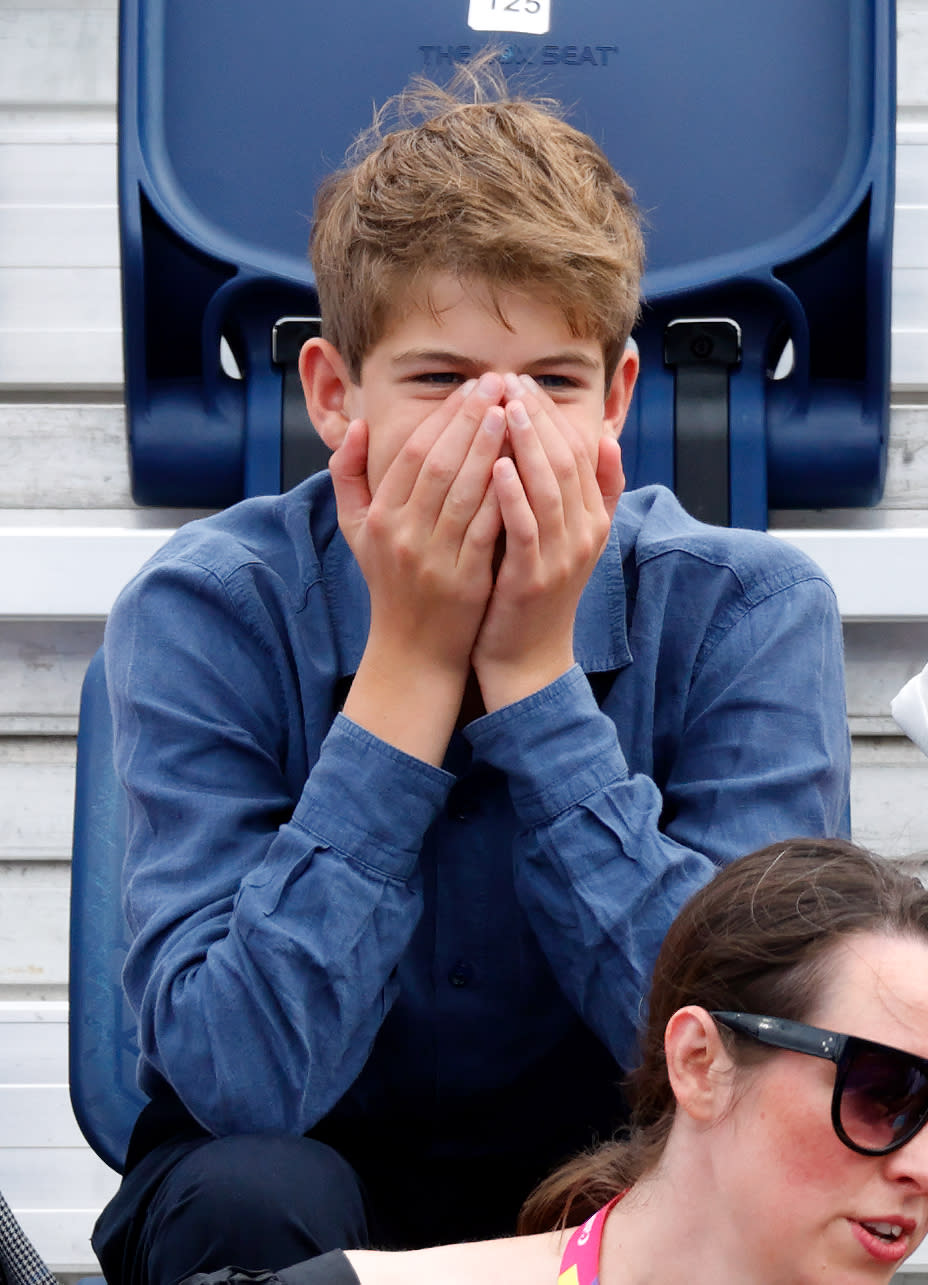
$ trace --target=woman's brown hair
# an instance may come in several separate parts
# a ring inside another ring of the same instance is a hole
[[[641,1062],[628,1079],[627,1094],[631,1109],[631,1135],[573,1159],[542,1183],[528,1199],[520,1215],[519,1232],[528,1233],[581,1222],[656,1166],[662,1154],[673,1121],[675,1105],[664,1056],[664,1031],[672,1014],[686,1005],[804,1020],[820,992],[831,948],[852,934],[872,932],[928,938],[928,889],[901,867],[842,840],[796,839],[767,847],[729,864],[687,902],[670,928],[659,953],[652,982],[647,1021],[641,1037]],[[734,1059],[741,1064],[769,1056],[769,1052],[721,1031]]]

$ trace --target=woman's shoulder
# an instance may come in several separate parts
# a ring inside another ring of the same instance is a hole
[[[363,1285],[472,1285],[478,1281],[483,1285],[555,1285],[567,1234],[559,1232],[451,1245],[398,1253],[352,1250],[345,1254]]]

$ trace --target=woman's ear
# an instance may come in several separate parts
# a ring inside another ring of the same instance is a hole
[[[698,1122],[711,1123],[723,1114],[730,1102],[732,1060],[721,1040],[717,1026],[707,1011],[699,1006],[687,1006],[674,1013],[667,1025],[665,1033],[665,1053],[669,1079],[679,1109]]]
[[[351,381],[347,366],[333,345],[322,338],[312,338],[303,345],[299,358],[299,373],[310,420],[324,442],[333,451],[340,446],[350,421],[345,405]]]
[[[633,341],[629,341],[620,358],[611,381],[606,391],[603,430],[616,438],[620,436],[627,414],[639,370],[639,357],[637,347]]]

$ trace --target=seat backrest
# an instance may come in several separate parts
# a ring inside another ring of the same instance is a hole
[[[76,794],[72,866],[69,993],[70,1003],[69,1046],[71,1100],[79,1126],[96,1153],[114,1169],[122,1171],[131,1129],[145,1099],[136,1086],[135,1074],[138,1051],[135,1019],[122,992],[121,973],[128,942],[128,932],[122,907],[121,884],[126,832],[126,801],[113,766],[112,726],[105,682],[102,651],[98,651],[88,668],[82,691],[78,739]]]
[[[674,0],[617,7],[615,0],[408,0],[396,5],[353,0],[328,5],[232,0],[125,0],[121,7],[120,82],[121,220],[128,407],[135,496],[142,503],[222,506],[246,494],[273,493],[299,478],[301,428],[293,422],[292,335],[272,337],[280,318],[314,316],[317,305],[305,252],[314,190],[379,103],[419,70],[443,78],[455,64],[493,39],[515,86],[559,97],[636,189],[650,227],[645,309],[637,334],[643,372],[622,441],[629,485],[664,481],[698,510],[703,490],[718,494],[702,517],[762,528],[771,508],[871,504],[881,493],[885,456],[889,375],[889,304],[895,108],[894,0]],[[241,379],[223,371],[221,348],[233,354]]]

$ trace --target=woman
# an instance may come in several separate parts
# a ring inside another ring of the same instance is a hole
[[[666,938],[655,969],[641,1065],[630,1084],[632,1136],[574,1160],[541,1185],[524,1207],[518,1238],[400,1253],[337,1251],[277,1274],[286,1285],[640,1285],[652,1281],[667,1285],[795,1285],[811,1281],[886,1282],[928,1231],[928,1070],[928,891],[898,868],[841,841],[796,840],[764,849],[730,865],[687,903]],[[235,1272],[190,1278],[196,1282],[236,1280]]]

